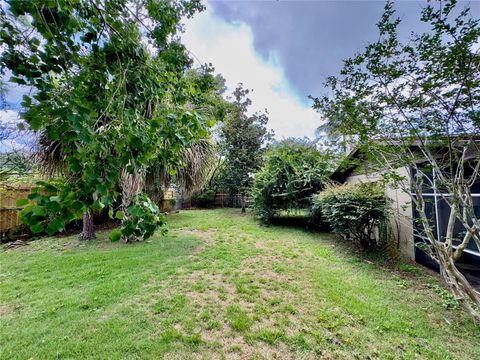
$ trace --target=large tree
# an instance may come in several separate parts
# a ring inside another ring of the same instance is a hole
[[[157,1],[99,0],[21,1],[11,0],[8,6],[0,12],[2,51],[0,62],[3,69],[9,69],[13,74],[10,81],[33,87],[32,94],[24,96],[22,117],[28,122],[31,128],[62,149],[67,173],[72,175],[63,183],[41,183],[29,197],[32,203],[23,210],[23,218],[35,233],[43,231],[50,233],[63,230],[66,223],[84,213],[88,216],[92,210],[110,207],[119,196],[116,184],[121,183],[122,211],[118,211],[116,216],[123,219],[122,236],[126,239],[147,237],[163,220],[146,196],[141,194],[144,176],[151,161],[158,158],[174,163],[180,161],[180,149],[205,134],[205,123],[199,115],[185,109],[184,105],[193,90],[182,82],[184,71],[192,63],[175,34],[181,28],[180,19],[204,8],[198,0]],[[150,224],[142,223],[135,214],[157,212]]]
[[[422,248],[439,264],[441,274],[452,294],[476,321],[480,321],[480,295],[460,270],[457,263],[469,245],[480,251],[480,222],[476,199],[472,195],[472,186],[478,184],[480,172],[480,54],[480,20],[467,8],[460,8],[454,0],[427,5],[421,12],[421,20],[430,30],[420,34],[412,34],[406,43],[402,43],[397,32],[400,21],[395,15],[393,5],[389,2],[378,26],[380,34],[378,41],[367,46],[365,50],[345,62],[340,76],[328,79],[327,84],[333,95],[317,99],[314,106],[326,117],[331,131],[345,135],[347,139],[363,149],[363,153],[384,172],[386,180],[393,181],[409,194],[420,221],[413,229],[417,239],[423,239]],[[425,192],[434,189],[436,203],[440,201],[449,207],[445,233],[437,232],[435,224],[427,213],[428,202]],[[409,176],[401,177],[397,168],[408,168]]]
[[[228,192],[230,196],[241,195],[241,202],[242,212],[245,212],[246,202],[246,195],[249,191],[253,183],[253,174],[259,169],[263,162],[263,157],[266,143],[273,137],[273,132],[269,131],[266,126],[268,122],[268,112],[249,114],[249,107],[252,102],[248,97],[250,90],[244,88],[240,83],[233,93],[233,101],[229,109],[224,123],[219,130],[221,152],[224,159],[223,165],[219,174],[221,186]]]

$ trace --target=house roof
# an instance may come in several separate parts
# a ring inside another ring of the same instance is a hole
[[[352,159],[361,159],[361,151],[357,148],[353,148],[347,155],[340,163],[335,170],[329,177],[332,180],[338,182],[343,183],[350,174],[358,165]]]
[[[359,163],[365,160],[363,157],[364,154],[363,151],[358,148],[353,148],[347,155],[340,163],[335,170],[329,177],[332,180],[341,183],[345,182],[345,181],[352,172],[354,170],[358,167]],[[480,143],[480,139],[475,138],[473,142],[477,145],[473,145],[469,149],[468,153],[465,158],[466,160],[479,158],[480,148],[478,144]],[[422,146],[422,140],[416,140],[409,144],[410,149],[418,148]],[[388,142],[388,146],[401,146],[405,144],[398,140],[392,140]],[[457,140],[453,143],[464,145],[464,141],[469,141],[467,140]],[[351,161],[356,159],[359,161]]]

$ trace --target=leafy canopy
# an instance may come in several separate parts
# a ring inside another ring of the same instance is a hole
[[[378,41],[367,46],[365,50],[346,60],[339,76],[328,78],[326,85],[331,91],[331,95],[314,99],[314,106],[328,122],[322,127],[333,135],[342,135],[344,142],[366,146],[371,153],[375,147],[380,152],[399,155],[408,154],[401,159],[407,164],[411,160],[408,149],[412,144],[420,142],[426,149],[446,146],[467,135],[478,134],[480,127],[480,114],[478,106],[480,99],[480,57],[478,43],[480,36],[480,20],[472,14],[469,8],[460,9],[456,1],[447,1],[442,5],[428,5],[422,10],[421,21],[430,27],[430,31],[420,34],[412,34],[407,44],[400,42],[397,30],[401,20],[395,16],[393,4],[388,2],[378,26],[380,36]]]
[[[48,185],[40,183],[31,207],[27,207],[22,214],[23,220],[37,232],[45,231],[52,233],[62,230],[67,223],[89,209],[99,209],[112,205],[118,197],[117,183],[121,170],[143,173],[153,159],[162,158],[165,163],[178,162],[180,150],[205,133],[208,124],[196,113],[185,110],[185,104],[196,95],[197,89],[184,80],[184,72],[192,63],[175,34],[181,29],[180,19],[184,16],[190,16],[204,7],[196,0],[159,1],[153,0],[142,2],[123,0],[85,0],[31,1],[11,0],[7,9],[0,10],[0,37],[3,47],[0,62],[3,71],[8,68],[13,75],[9,81],[33,87],[32,94],[24,96],[22,116],[31,128],[62,149],[69,179],[63,184]],[[47,211],[49,207],[56,208],[57,212]]]
[[[248,114],[249,108],[252,102],[248,97],[250,90],[244,89],[242,84],[238,85],[233,94],[234,98],[232,103],[227,110],[225,121],[220,128],[219,133],[221,153],[224,160],[222,168],[220,169],[218,182],[221,188],[231,195],[245,193],[251,188],[253,181],[252,175],[259,169],[263,162],[264,146],[273,137],[273,132],[267,130],[266,126],[268,122],[268,112],[260,113]]]

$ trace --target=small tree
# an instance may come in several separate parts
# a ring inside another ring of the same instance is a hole
[[[287,139],[274,144],[267,150],[263,167],[255,174],[252,195],[255,212],[263,222],[268,222],[282,210],[310,209],[311,196],[323,188],[324,181],[329,172],[328,157],[320,154],[313,144],[297,139]]]
[[[233,93],[234,101],[228,112],[224,123],[220,130],[220,140],[223,156],[225,160],[220,174],[222,186],[226,189],[231,196],[241,194],[241,202],[242,212],[245,212],[246,202],[246,195],[249,191],[253,183],[253,179],[252,175],[260,168],[263,160],[264,146],[273,137],[273,132],[267,130],[266,125],[268,122],[268,112],[260,113],[248,114],[248,109],[252,102],[247,96],[251,92],[240,84]]]
[[[412,35],[408,43],[402,44],[396,31],[401,20],[395,18],[393,5],[389,2],[378,25],[380,36],[378,41],[367,46],[364,51],[345,61],[341,76],[329,78],[327,84],[332,91],[332,96],[315,99],[315,106],[328,120],[331,130],[345,135],[363,149],[366,156],[383,170],[387,180],[393,181],[410,195],[420,220],[420,226],[414,228],[415,235],[425,241],[424,248],[439,265],[442,276],[453,295],[476,321],[480,321],[480,296],[459,269],[457,263],[471,241],[480,249],[480,223],[470,188],[478,182],[480,173],[479,149],[480,129],[480,60],[479,51],[480,29],[479,20],[468,8],[459,9],[454,0],[424,7],[420,20],[430,26],[430,31]],[[426,213],[425,189],[433,189],[450,208],[446,233],[442,238],[437,235],[433,223]],[[409,178],[399,176],[397,168],[408,168]],[[457,239],[453,228],[463,227],[463,234]]]

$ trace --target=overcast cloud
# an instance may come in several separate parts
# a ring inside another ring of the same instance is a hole
[[[254,35],[250,26],[243,22],[228,22],[214,14],[210,6],[206,11],[196,16],[187,23],[187,30],[183,36],[183,40],[188,49],[194,54],[199,63],[212,62],[218,72],[226,78],[226,84],[230,93],[241,81],[247,88],[254,89],[250,96],[253,100],[252,111],[260,111],[268,108],[270,119],[269,126],[274,129],[278,138],[293,136],[302,137],[306,135],[312,135],[319,122],[319,116],[311,109],[302,103],[302,99],[291,87],[275,51],[269,52],[268,56],[262,56],[255,51],[254,44]]]
[[[312,108],[308,95],[320,96],[325,92],[322,84],[327,76],[338,74],[343,60],[364,48],[367,43],[378,39],[376,25],[383,11],[385,1],[210,1],[206,2],[207,10],[186,21],[186,31],[182,36],[184,43],[196,58],[197,64],[212,62],[218,73],[223,74],[227,81],[228,91],[232,91],[239,82],[243,82],[246,87],[252,89],[253,111],[268,109],[270,116],[269,126],[274,129],[278,138],[293,136],[300,137],[313,137],[315,130],[321,123],[321,118]],[[425,29],[418,21],[421,7],[427,2],[421,1],[398,1],[395,5],[398,15],[403,19],[400,32],[404,39],[413,31],[421,31]],[[11,84],[7,98],[10,108],[18,109],[23,94],[28,90]],[[480,1],[464,1],[459,6],[471,6],[473,16],[480,16]],[[0,122],[10,121],[16,116],[11,112],[0,112]]]
[[[315,128],[321,124],[320,116],[312,111],[308,95],[320,96],[325,92],[322,84],[327,76],[338,74],[343,61],[379,37],[376,25],[383,12],[385,1],[215,1],[209,0],[206,13],[197,14],[192,21],[188,22],[185,43],[201,62],[212,62],[216,69],[225,76],[230,90],[240,81],[256,91],[251,96],[257,108],[268,108],[270,115],[270,125],[279,137],[298,136],[313,137]],[[400,34],[405,40],[412,31],[420,32],[427,28],[418,21],[424,1],[399,1],[394,5],[401,19]],[[480,2],[462,2],[460,6],[470,6],[474,15],[480,15]]]

